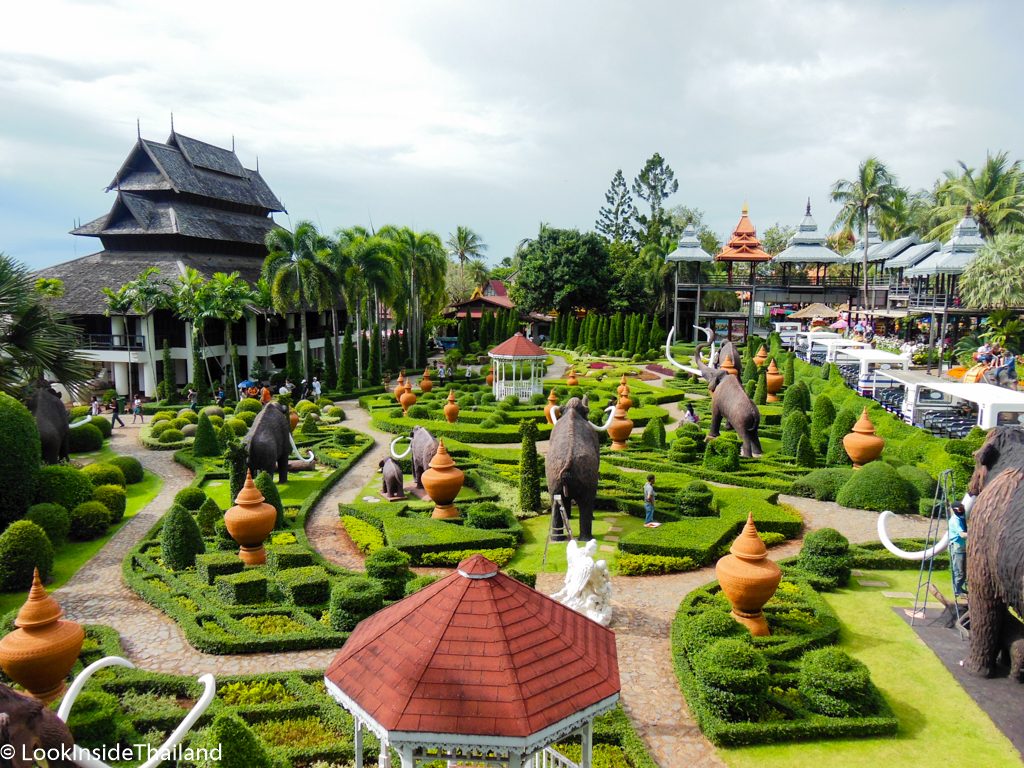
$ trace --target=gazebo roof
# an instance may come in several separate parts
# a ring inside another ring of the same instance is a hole
[[[524,740],[553,729],[580,727],[579,716],[611,707],[620,689],[614,632],[500,572],[494,563],[478,554],[460,562],[457,572],[378,612],[359,624],[324,674],[329,688],[338,700],[349,700],[395,741],[400,734],[407,740],[455,736],[478,736],[481,742]]]
[[[715,261],[752,262],[770,261],[772,257],[761,248],[761,244],[756,235],[756,230],[748,216],[748,209],[745,204],[742,210],[741,217],[730,239],[724,248],[715,257]]]
[[[527,358],[546,358],[548,353],[542,348],[526,338],[520,331],[510,338],[490,350],[488,354],[492,357]]]
[[[811,215],[810,199],[808,199],[804,217],[794,234],[789,240],[786,249],[776,255],[775,260],[779,262],[807,263],[822,264],[839,263],[846,261],[844,257],[826,246],[827,241],[824,235],[819,234],[817,225]]]
[[[964,218],[954,227],[951,237],[938,252],[932,254],[917,264],[905,270],[904,275],[908,277],[924,277],[936,274],[944,274],[959,275],[976,257],[978,252],[985,243],[984,239],[980,236],[979,228],[968,205]]]
[[[812,303],[806,307],[788,316],[788,319],[803,319],[826,318],[835,318],[839,316],[838,312],[824,304],[820,303]]]
[[[665,257],[666,262],[711,262],[715,258],[702,249],[694,224],[690,223],[685,228],[678,242],[677,248]]]

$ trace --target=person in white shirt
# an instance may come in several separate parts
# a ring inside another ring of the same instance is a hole
[[[314,377],[312,383],[312,388],[314,396],[318,399],[321,395],[321,391],[322,387],[317,377]]]

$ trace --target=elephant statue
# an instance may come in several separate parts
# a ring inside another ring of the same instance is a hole
[[[695,366],[703,378],[707,381],[712,401],[712,420],[707,436],[708,440],[718,437],[722,419],[725,418],[740,438],[742,443],[741,456],[749,458],[762,456],[762,450],[758,434],[760,419],[760,411],[744,390],[737,377],[720,368],[711,367],[703,362],[701,355],[703,348],[708,347],[708,342],[699,342],[695,348],[693,360]],[[674,333],[674,327],[666,340],[665,352],[669,361],[681,370],[688,370],[672,358],[670,346]]]
[[[69,430],[91,421],[89,416],[73,424],[69,423],[68,412],[59,394],[51,387],[50,382],[39,380],[28,400],[28,406],[35,418],[41,442],[41,450],[43,461],[48,464],[55,464],[69,460]]]
[[[278,483],[287,483],[290,457],[294,453],[302,462],[312,462],[314,457],[311,450],[306,457],[301,455],[292,435],[288,406],[272,401],[267,403],[257,415],[244,440],[248,453],[248,467],[254,476],[261,470],[272,474],[277,470],[279,477]]]
[[[0,746],[9,745],[16,749],[13,758],[5,762],[0,758],[0,764],[14,768],[28,768],[36,764],[32,759],[25,760],[23,755],[30,755],[35,747],[50,750],[69,750],[74,744],[73,736],[64,721],[54,712],[37,699],[18,693],[6,685],[0,684]],[[74,762],[58,759],[47,762],[52,767],[76,768]]]
[[[991,430],[981,448],[974,454],[975,466],[963,503],[968,512],[967,575],[971,627],[968,656],[962,663],[969,673],[982,677],[991,675],[1000,647],[1000,640],[1010,607],[1019,615],[1024,615],[1024,427],[996,427]],[[948,542],[948,533],[935,546],[920,552],[907,552],[893,544],[884,526],[892,513],[884,512],[878,522],[879,535],[884,546],[899,557],[917,560],[927,559],[945,548]]]
[[[589,420],[589,399],[572,397],[563,407],[554,406],[551,410],[553,425],[550,435],[548,451],[545,458],[545,469],[548,491],[553,496],[560,493],[565,511],[570,514],[574,501],[579,510],[580,528],[579,540],[588,541],[592,538],[592,524],[599,479],[599,447],[598,432],[606,431],[612,419],[612,414],[600,428]],[[609,407],[605,411],[614,411],[614,407]]]
[[[391,457],[396,460],[402,460],[412,454],[412,475],[417,488],[423,488],[422,481],[422,474],[428,467],[438,448],[438,442],[427,429],[420,426],[414,426],[411,433],[409,446],[404,453],[398,454],[394,446],[405,437],[395,438],[390,445]]]
[[[379,462],[379,470],[382,475],[382,486],[381,491],[382,495],[389,499],[399,499],[404,498],[404,484],[403,473],[401,467],[396,460],[389,456]]]
[[[1003,626],[999,643],[1000,649],[999,655],[1000,659],[1010,670],[1010,679],[1024,684],[1024,623],[1007,612],[1003,620]]]

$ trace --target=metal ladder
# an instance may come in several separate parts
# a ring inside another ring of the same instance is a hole
[[[957,629],[962,640],[964,636],[963,622],[965,617],[961,615],[959,603],[956,598],[955,591],[952,601],[946,600],[933,582],[934,576],[934,561],[937,554],[921,561],[913,611],[910,615],[912,627],[918,619],[925,619],[929,596],[933,597],[941,603],[946,611],[952,611]],[[934,546],[948,529],[950,510],[956,498],[951,468],[941,472],[937,481],[925,543],[925,550]],[[952,585],[952,563],[950,573]]]
[[[560,542],[573,541],[574,537],[568,515],[563,502],[561,494],[552,494],[552,500],[549,532],[545,542],[542,560],[542,568],[546,566],[546,560],[549,544],[553,542]]]

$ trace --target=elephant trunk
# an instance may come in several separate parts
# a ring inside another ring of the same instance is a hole
[[[710,345],[706,342],[700,342],[695,347],[693,359],[695,365],[698,369],[705,380],[710,381],[713,369],[703,362],[701,355],[702,349]]]
[[[392,457],[397,460],[401,460],[407,457],[410,453],[412,449],[411,441],[405,452],[400,454],[395,451],[395,446],[400,440],[407,439],[406,436],[399,436],[390,443],[390,452]]]
[[[314,453],[310,450],[307,457],[303,457],[296,444],[292,435],[289,435],[289,438],[292,449],[296,456],[300,461],[311,462],[314,460]]]

